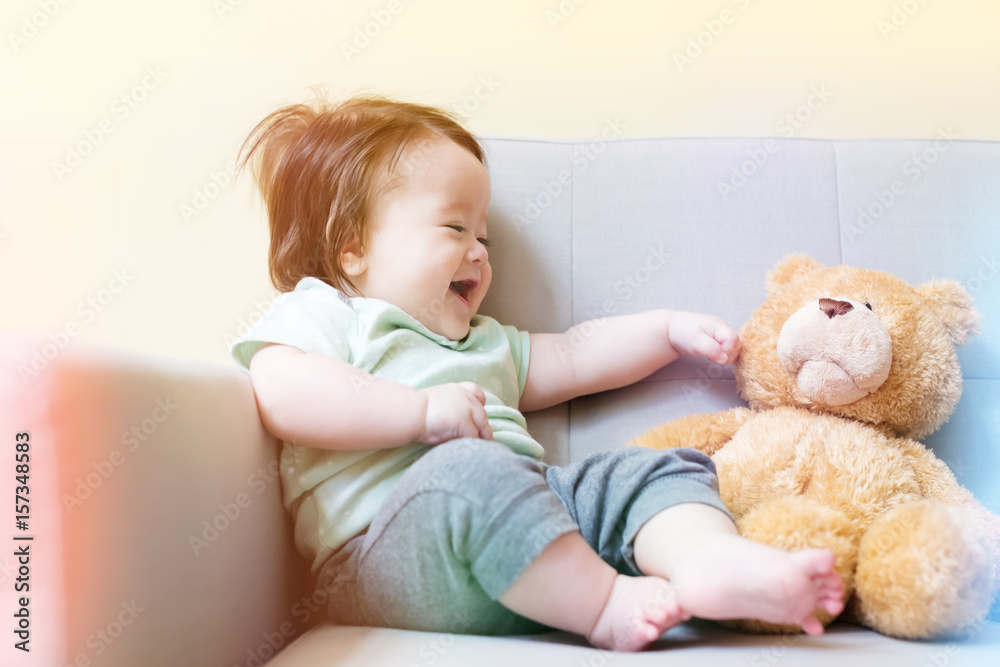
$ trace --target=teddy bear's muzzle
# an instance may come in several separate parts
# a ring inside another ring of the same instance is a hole
[[[830,406],[837,406],[852,403],[876,391],[888,377],[892,359],[892,345],[890,336],[875,313],[862,303],[844,297],[824,297],[810,302],[788,318],[782,327],[777,344],[777,351],[782,364],[801,393],[810,400]]]

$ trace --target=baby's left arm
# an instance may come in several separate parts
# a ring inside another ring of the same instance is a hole
[[[629,385],[645,377],[684,354],[705,357],[719,364],[733,363],[742,347],[739,335],[720,318],[706,314],[660,309],[635,314],[601,318],[581,323],[561,334],[531,334],[529,367],[525,388],[518,408],[524,413],[555,405],[575,397]]]

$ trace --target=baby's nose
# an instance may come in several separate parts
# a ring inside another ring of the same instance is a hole
[[[481,243],[477,241],[475,245],[470,252],[471,259],[474,261],[488,261],[488,252],[486,247]]]

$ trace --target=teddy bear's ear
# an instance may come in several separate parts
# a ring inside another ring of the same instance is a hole
[[[800,276],[815,270],[824,268],[822,264],[803,253],[786,256],[766,275],[766,289],[769,296],[782,286]]]
[[[917,290],[924,298],[928,300],[943,322],[950,338],[955,345],[964,345],[971,335],[979,333],[979,324],[980,316],[973,304],[972,298],[961,285],[953,281],[932,281],[919,286]]]

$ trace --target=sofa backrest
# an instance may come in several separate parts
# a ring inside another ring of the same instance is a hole
[[[944,126],[933,140],[834,140],[779,138],[599,139],[584,142],[490,139],[486,150],[493,187],[491,225],[493,284],[481,310],[503,322],[537,332],[558,332],[592,318],[662,308],[710,312],[739,328],[765,297],[764,274],[788,253],[805,252],[827,265],[849,264],[887,271],[915,284],[934,279],[957,279],[972,294],[982,315],[982,332],[958,352],[964,375],[964,395],[951,421],[926,441],[971,491],[993,511],[1000,511],[1000,486],[994,482],[1000,454],[1000,262],[1000,142],[962,141]],[[586,397],[527,416],[530,430],[548,450],[550,462],[562,463],[621,445],[655,425],[685,414],[715,411],[742,404],[730,369],[683,358],[633,386]]]

